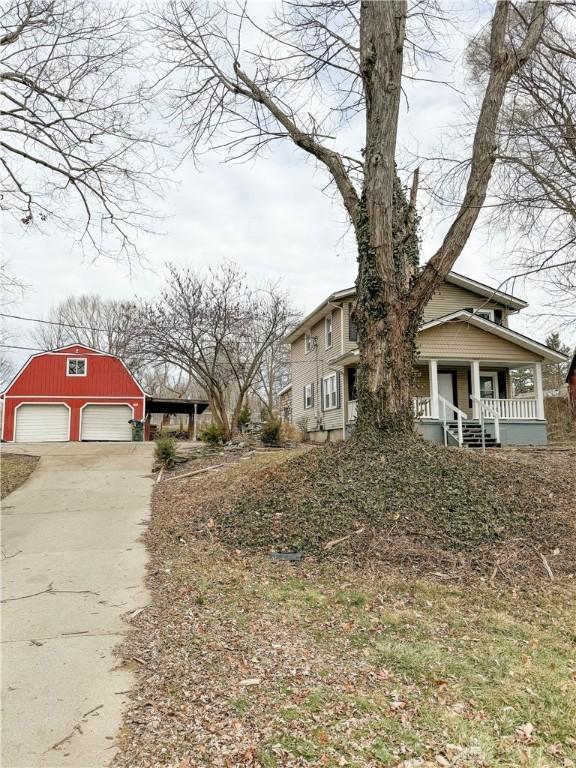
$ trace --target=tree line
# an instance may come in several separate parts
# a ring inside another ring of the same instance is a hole
[[[251,397],[261,404],[263,413],[269,418],[275,414],[277,394],[289,376],[288,355],[284,338],[300,317],[288,294],[276,283],[253,288],[239,267],[230,263],[224,263],[203,273],[169,264],[161,292],[155,299],[126,301],[105,299],[95,295],[72,296],[57,306],[32,334],[33,342],[43,349],[53,349],[77,342],[119,356],[139,380],[148,394],[167,397],[192,397],[209,400],[212,417],[227,440],[237,429],[242,409]]]

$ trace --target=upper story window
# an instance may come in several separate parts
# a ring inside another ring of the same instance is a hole
[[[331,348],[333,343],[333,322],[332,313],[325,317],[325,341],[326,349]]]
[[[67,358],[67,376],[86,376],[87,370],[87,362],[86,358]]]
[[[315,349],[316,341],[316,337],[312,335],[309,330],[305,335],[305,352],[307,353],[312,351]]]
[[[349,302],[348,307],[348,335],[349,341],[357,342],[358,338],[358,334],[357,325],[353,317],[353,304]]]
[[[484,309],[476,309],[474,312],[477,316],[494,322],[495,320],[494,309],[488,309],[482,308]]]

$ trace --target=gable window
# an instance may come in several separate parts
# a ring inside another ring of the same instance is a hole
[[[495,317],[494,316],[494,309],[477,309],[474,313],[479,317],[494,322]]]
[[[333,373],[323,378],[323,406],[324,410],[330,410],[338,407],[338,392],[337,373]]]
[[[86,376],[87,370],[87,362],[86,358],[67,358],[67,376]]]
[[[304,386],[304,408],[309,409],[313,407],[314,403],[314,384],[308,384]]]
[[[332,348],[333,338],[333,323],[332,314],[329,314],[325,319],[325,339],[326,349]]]
[[[349,341],[357,342],[358,338],[358,334],[357,325],[352,315],[353,309],[353,304],[349,302],[348,307],[348,335]]]

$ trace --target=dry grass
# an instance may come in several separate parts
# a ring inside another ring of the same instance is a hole
[[[292,767],[299,766],[348,766],[352,768],[437,766],[488,766],[545,768],[576,765],[576,694],[574,586],[571,578],[528,588],[476,579],[475,584],[417,577],[378,565],[358,567],[345,561],[308,558],[298,565],[272,564],[266,556],[220,543],[213,519],[203,512],[216,496],[222,502],[238,484],[254,484],[256,477],[286,459],[283,454],[260,456],[233,464],[203,482],[201,477],[158,484],[154,495],[153,518],[146,538],[151,557],[149,575],[153,604],[133,619],[133,629],[122,651],[125,663],[137,670],[138,684],[123,729],[117,765],[127,768],[234,766]],[[543,463],[542,456],[500,454],[500,461],[524,462],[528,471]],[[564,455],[549,455],[561,473],[569,467]]]
[[[3,452],[0,457],[0,498],[4,498],[25,482],[37,465],[39,458],[34,456],[12,454]]]

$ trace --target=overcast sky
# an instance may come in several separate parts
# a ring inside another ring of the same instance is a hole
[[[189,160],[168,173],[175,182],[166,188],[161,199],[151,201],[160,216],[155,225],[158,235],[142,235],[139,244],[147,259],[140,264],[85,260],[72,235],[47,228],[44,232],[20,226],[6,214],[2,214],[2,251],[11,262],[11,270],[29,285],[24,296],[10,307],[10,312],[37,317],[45,316],[51,307],[71,294],[96,293],[112,298],[150,297],[159,289],[164,261],[170,261],[200,269],[228,258],[241,264],[254,284],[270,279],[280,280],[303,311],[310,310],[332,291],[353,285],[356,269],[354,244],[341,206],[331,193],[322,191],[327,178],[298,150],[284,144],[266,157],[246,165],[223,164],[218,156],[206,157],[199,170]],[[423,83],[407,85],[408,111],[404,102],[398,154],[404,159],[409,151],[430,154],[451,138],[454,126],[462,122],[462,96],[444,85]],[[512,273],[502,258],[506,248],[505,235],[480,229],[471,238],[456,266],[456,271],[495,286]],[[449,80],[461,88],[463,39],[484,24],[491,7],[483,2],[460,16],[459,31],[452,31],[446,42],[451,64],[439,66],[425,76]],[[514,328],[543,340],[548,328],[541,321],[527,316],[542,309],[545,297],[535,284],[517,285],[515,292],[529,301],[532,307],[514,321]],[[422,260],[432,255],[451,219],[424,211]],[[8,324],[12,344],[30,345],[30,324],[13,321]],[[362,145],[361,124],[351,127],[346,141],[358,155]],[[264,13],[268,6],[258,2],[257,13]],[[19,362],[26,353],[14,353],[14,359]]]

